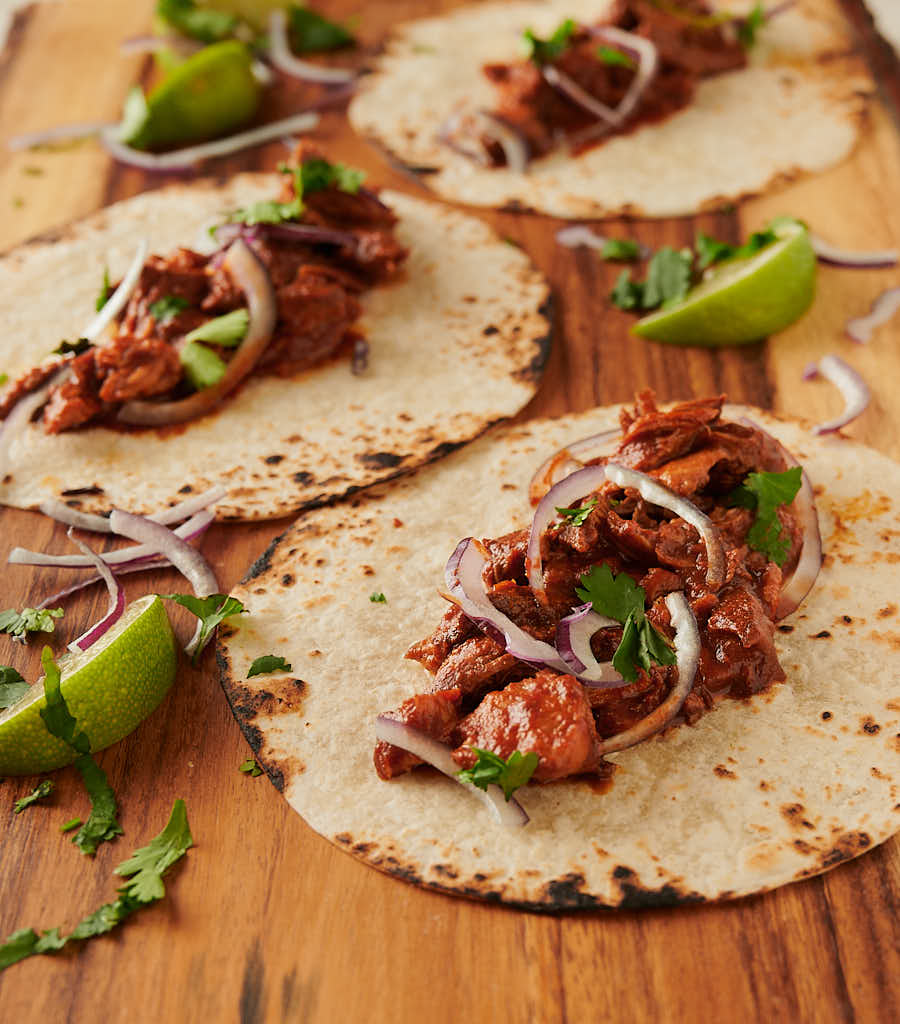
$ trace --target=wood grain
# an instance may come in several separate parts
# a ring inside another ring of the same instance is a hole
[[[175,797],[185,797],[197,845],[172,875],[167,898],[115,933],[70,955],[32,959],[0,975],[0,1017],[10,1021],[262,1021],[473,1022],[672,1021],[892,1021],[900,1019],[900,843],[896,840],[823,876],[736,903],[693,908],[549,917],[464,902],[415,889],[362,866],[313,834],[264,779],[251,780],[236,770],[248,752],[207,659],[198,671],[184,665],[172,695],[135,733],[100,757],[121,801],[125,836],[88,861],[57,830],[62,821],[85,812],[85,799],[71,769],[57,773],[57,792],[49,803],[13,817],[11,805],[34,781],[6,780],[0,787],[0,810],[9,817],[0,837],[0,936],[25,926],[67,928],[114,893],[113,866],[159,830]],[[900,456],[900,349],[896,322],[862,349],[841,338],[842,323],[898,278],[896,272],[820,271],[818,300],[808,316],[774,340],[738,351],[674,350],[627,337],[629,318],[602,302],[617,272],[590,253],[555,246],[556,222],[534,216],[482,213],[500,232],[523,246],[551,278],[557,294],[558,336],[541,390],[522,416],[556,414],[629,398],[636,387],[652,385],[664,400],[726,389],[732,398],[818,419],[835,413],[840,400],[829,387],[799,380],[806,360],[837,351],[869,376],[875,401],[847,433]],[[880,95],[856,155],[832,171],[730,210],[665,223],[615,222],[607,227],[654,245],[689,243],[698,229],[733,239],[784,211],[803,217],[835,243],[864,247],[900,246],[899,81],[896,62],[876,37],[858,0],[840,0],[855,40],[879,79]],[[0,137],[69,120],[115,118],[128,85],[147,72],[140,59],[118,56],[117,41],[148,27],[151,5],[74,1],[34,6],[18,18],[10,48],[0,61]],[[58,153],[0,154],[0,246],[5,247],[107,203],[164,182],[115,166],[88,144]],[[224,586],[230,586],[285,523],[214,528],[204,544]],[[321,131],[330,152],[369,169],[372,180],[411,191],[419,188],[349,132],[341,114],[330,114]],[[318,5],[336,15],[360,14],[363,41],[371,47],[393,21],[454,3],[376,0],[365,5],[336,1]],[[37,515],[2,510],[4,543],[62,550],[64,532]],[[30,604],[63,585],[63,573],[7,570],[3,606]],[[285,151],[277,143],[211,167],[214,174],[275,165]],[[106,598],[93,592],[67,605],[67,633],[98,617]],[[37,650],[14,649],[0,636],[0,659],[37,676]],[[173,573],[128,582],[129,596],[178,586]],[[293,85],[270,104],[272,117],[304,102],[304,87]]]

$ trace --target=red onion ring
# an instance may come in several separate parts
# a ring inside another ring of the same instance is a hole
[[[716,591],[725,581],[726,561],[724,549],[717,529],[710,519],[691,502],[662,485],[659,481],[641,472],[613,463],[606,463],[605,470],[607,478],[618,486],[637,490],[644,500],[673,512],[697,530],[706,547],[708,563],[706,577],[707,584]]]
[[[55,374],[39,388],[23,397],[13,406],[0,427],[0,481],[8,470],[10,449],[13,442],[27,427],[36,411],[46,402],[52,389],[63,382],[69,374],[69,368],[67,364]]]
[[[356,239],[352,232],[299,223],[263,224],[246,225],[239,222],[231,222],[216,226],[214,233],[216,241],[225,245],[239,237],[246,239],[263,238],[279,238],[311,244],[331,244],[339,246],[353,245]]]
[[[12,151],[19,151],[56,143],[61,143],[99,136],[103,131],[115,127],[108,122],[84,122],[58,126],[54,128],[39,132],[27,133],[10,138],[7,142],[7,148]]]
[[[80,336],[91,342],[95,342],[100,337],[107,327],[124,309],[138,283],[148,251],[148,242],[143,238],[139,243],[134,256],[120,284],[85,328]]]
[[[563,618],[557,626],[556,645],[559,654],[569,667],[569,671],[586,687],[607,689],[623,686],[626,681],[610,662],[599,663],[593,653],[590,643],[592,636],[601,628],[618,625],[616,621],[594,612],[590,602],[573,610],[572,614]]]
[[[119,45],[119,52],[125,55],[139,55],[158,52],[162,50],[171,50],[185,57],[191,56],[204,48],[204,44],[177,33],[169,33],[161,35],[140,35],[129,37],[121,41]]]
[[[89,568],[93,566],[93,562],[81,555],[50,555],[17,547],[8,554],[7,564],[50,566],[58,568]],[[134,546],[104,553],[104,561],[111,566],[122,567],[153,556],[158,552],[152,544],[140,544]],[[214,513],[208,508],[195,515],[172,531],[178,539],[186,541],[193,539],[205,530],[214,519]]]
[[[587,225],[577,224],[565,227],[557,232],[555,238],[558,244],[568,248],[577,248],[582,246],[600,251],[602,251],[608,241],[614,240],[593,232]],[[639,257],[644,260],[652,251],[646,246],[639,243]]]
[[[459,543],[445,566],[445,579],[450,598],[470,620],[487,633],[505,644],[506,651],[519,660],[534,665],[545,665],[567,674],[569,668],[552,645],[536,639],[516,625],[511,619],[494,607],[486,594],[482,574],[488,560],[487,552],[478,541],[470,537]]]
[[[88,531],[98,533],[112,533],[108,517],[84,512],[74,509],[62,502],[50,499],[40,504],[39,509],[42,513],[55,520]],[[225,489],[217,485],[200,494],[146,517],[151,521],[165,525],[182,521],[218,502],[228,493]]]
[[[624,97],[614,112],[620,125],[626,121],[640,101],[648,85],[655,75],[658,67],[659,57],[657,48],[652,41],[640,35],[611,26],[595,27],[590,30],[592,34],[609,42],[627,54],[635,56],[638,62],[634,77]]]
[[[286,13],[283,9],[271,12],[268,25],[269,43],[269,57],[273,65],[288,76],[325,84],[343,84],[355,78],[357,73],[348,69],[341,69],[322,66],[297,58],[291,51],[288,37]]]
[[[617,127],[623,122],[617,111],[598,100],[580,86],[574,79],[551,64],[544,64],[541,70],[542,76],[549,85],[571,102],[596,118],[610,125]]]
[[[68,645],[70,651],[77,652],[86,650],[120,619],[125,607],[124,589],[102,558],[73,534],[71,527],[67,534],[69,538],[95,566],[99,575],[106,584],[109,594],[109,604],[105,616],[79,637]]]
[[[469,789],[480,797],[491,810],[498,824],[510,827],[523,827],[529,820],[527,813],[514,796],[508,802],[499,787],[491,784],[486,791],[458,778],[460,770],[452,758],[450,749],[423,732],[382,714],[376,718],[375,732],[378,739],[409,752]]]
[[[60,601],[102,580],[100,574],[93,574],[44,599],[36,606],[38,610],[52,606],[58,605]],[[160,568],[171,568],[171,563],[165,558],[149,558],[140,560],[134,563],[124,563],[117,567],[117,576]]]
[[[101,141],[111,156],[123,163],[152,172],[189,172],[198,163],[210,158],[223,156],[279,138],[287,134],[311,131],[318,124],[319,116],[309,110],[287,118],[217,140],[165,153],[157,154],[136,149],[121,142],[117,136],[118,126],[106,126],[100,134]]]
[[[536,505],[544,495],[548,489],[578,469],[583,468],[585,463],[610,455],[616,446],[609,443],[621,436],[620,428],[614,428],[571,443],[554,454],[541,465],[532,477],[529,486],[529,499],[532,505]]]
[[[370,345],[367,339],[363,338],[358,338],[354,341],[351,362],[351,372],[357,376],[363,374],[369,365]]]
[[[675,632],[674,642],[678,679],[667,699],[649,715],[627,730],[601,741],[598,753],[602,756],[634,746],[663,729],[678,713],[692,688],[700,658],[701,642],[696,620],[684,593],[674,592],[666,596],[665,600]]]
[[[467,126],[466,135],[486,136],[498,144],[502,148],[507,169],[514,173],[524,174],[527,170],[529,155],[527,143],[522,135],[502,119],[483,110],[465,115],[471,123]],[[490,163],[486,153],[481,148],[469,149],[460,143],[458,137],[461,127],[462,113],[457,113],[447,119],[438,134],[438,140],[461,155],[487,168]]]
[[[145,425],[159,425],[185,422],[211,411],[250,374],[271,339],[277,318],[277,305],[275,293],[266,269],[245,241],[238,239],[230,247],[225,258],[225,264],[238,286],[246,294],[249,310],[249,326],[244,339],[227,365],[225,373],[217,383],[184,399],[157,403],[146,401],[135,401],[125,404],[120,410],[117,418],[122,422]]]
[[[866,409],[872,397],[868,386],[860,374],[842,359],[834,355],[828,354],[820,359],[817,364],[811,364],[804,373],[805,380],[820,374],[838,388],[845,402],[845,408],[839,416],[813,427],[813,432],[818,435],[837,431],[859,417]]]
[[[815,234],[809,233],[809,239],[813,249],[819,261],[834,266],[853,269],[884,268],[895,266],[898,262],[898,253],[897,249],[876,251],[850,251],[842,249],[830,244]]]
[[[882,293],[875,299],[868,314],[864,316],[850,319],[845,326],[845,331],[851,339],[860,344],[866,344],[871,340],[874,329],[891,320],[900,308],[900,287],[894,287]]]

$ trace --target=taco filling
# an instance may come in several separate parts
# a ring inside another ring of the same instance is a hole
[[[483,787],[489,782],[548,782],[569,776],[610,770],[603,755],[630,746],[675,722],[694,723],[722,697],[746,698],[786,679],[773,641],[777,620],[797,606],[813,582],[822,558],[815,509],[802,469],[779,443],[751,422],[722,419],[723,397],[686,402],[662,412],[649,391],[621,414],[621,428],[568,446],[543,464],[533,477],[531,499],[536,508],[531,527],[498,538],[462,541],[446,567],[447,598],[452,604],[433,633],[406,653],[433,674],[429,687],[379,719],[402,727],[380,732],[374,759],[379,777],[388,780],[423,762],[411,749],[421,737],[442,746],[465,779]]]
[[[361,187],[362,173],[327,161],[307,149],[294,166],[283,165],[285,180],[281,195],[236,211],[210,232],[219,248],[209,256],[184,247],[164,256],[151,255],[133,268],[134,284],[129,290],[127,278],[115,292],[106,281],[97,306],[120,299],[123,303],[106,336],[63,344],[54,358],[31,370],[10,385],[0,405],[0,417],[5,419],[26,395],[32,402],[43,387],[42,427],[49,435],[93,424],[162,425],[186,421],[211,410],[253,373],[287,377],[320,363],[345,347],[353,351],[353,369],[366,359],[367,344],[354,325],[361,312],[359,295],[374,285],[397,277],[408,253],[394,236],[395,215],[372,191]]]
[[[746,48],[754,35],[746,20],[713,12],[705,0],[617,0],[608,18],[588,26],[566,18],[546,40],[526,29],[524,36],[525,58],[511,63],[490,63],[481,70],[497,90],[497,103],[493,110],[459,114],[449,120],[442,134],[443,142],[482,165],[523,171],[529,161],[565,146],[576,153],[643,124],[658,121],[690,105],[700,79],[746,67]]]

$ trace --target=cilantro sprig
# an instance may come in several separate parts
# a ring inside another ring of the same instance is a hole
[[[291,5],[288,10],[288,26],[291,49],[298,54],[333,51],[353,44],[354,38],[351,32],[344,26],[328,19],[305,7]]]
[[[0,666],[0,711],[10,707],[28,693],[30,687],[18,671],[9,666]]]
[[[515,790],[526,784],[531,778],[539,763],[539,756],[533,752],[524,754],[517,750],[506,760],[493,752],[471,746],[478,759],[473,767],[459,772],[458,777],[462,780],[468,782],[485,791],[490,784],[495,784],[501,787],[508,802]]]
[[[95,301],[95,311],[98,312],[105,306],[113,291],[110,278],[109,268],[107,265],[104,269],[101,288]]]
[[[663,247],[654,254],[648,265],[646,278],[643,282],[632,280],[631,273],[628,269],[622,271],[611,295],[612,302],[623,310],[647,310],[681,301],[691,287],[693,256],[689,249],[675,250],[670,247]]]
[[[597,499],[594,498],[584,505],[579,507],[568,508],[560,507],[555,508],[556,513],[567,520],[570,525],[578,527],[583,525],[592,510],[597,504]]]
[[[73,941],[83,941],[109,932],[137,911],[165,896],[164,874],[194,845],[183,800],[177,799],[174,804],[169,820],[164,829],[146,846],[135,851],[131,857],[117,866],[113,871],[127,880],[118,890],[116,900],[103,905],[80,921],[68,936],[61,936],[59,927],[44,931],[40,936],[31,928],[16,930],[0,947],[0,971],[30,956],[57,952]]]
[[[182,297],[174,295],[166,295],[149,304],[149,312],[158,323],[167,323],[184,310],[189,307],[190,303]]]
[[[45,779],[40,782],[31,793],[17,800],[14,805],[14,813],[19,814],[28,807],[48,797],[53,792],[54,786],[53,780]]]
[[[251,226],[257,224],[275,224],[299,218],[304,212],[304,197],[312,193],[332,186],[342,191],[353,194],[357,193],[365,178],[365,172],[340,163],[332,163],[322,158],[314,157],[303,161],[298,167],[283,163],[278,166],[278,171],[293,176],[294,198],[286,203],[273,200],[261,200],[232,212],[228,217],[229,222],[236,222]]]
[[[252,663],[247,674],[248,679],[257,675],[268,674],[278,671],[291,671],[292,667],[283,656],[278,656],[270,654],[257,657]]]
[[[224,620],[235,615],[247,613],[248,609],[237,599],[224,594],[214,594],[204,598],[199,598],[193,595],[181,594],[160,595],[163,599],[173,601],[184,607],[200,620],[201,625],[192,650],[188,651],[192,658],[192,663],[196,665],[203,650],[211,638],[216,627]]]
[[[205,43],[212,43],[231,37],[237,28],[239,19],[233,14],[209,7],[198,7],[194,0],[158,0],[156,11],[158,17],[181,33]]]
[[[698,257],[698,268],[702,270],[718,262],[735,258],[745,258],[750,257],[777,240],[777,235],[770,227],[764,230],[752,233],[747,241],[739,246],[717,240],[701,232],[697,236],[695,245]]]
[[[241,773],[246,774],[252,777],[258,777],[264,774],[263,770],[254,759],[250,758],[242,762],[238,769]]]
[[[574,19],[568,18],[563,21],[547,39],[542,39],[534,34],[532,29],[526,28],[523,33],[525,56],[539,66],[551,62],[560,56],[569,47],[572,37],[578,28]]]
[[[765,10],[762,1],[758,0],[749,14],[739,20],[737,24],[738,39],[744,48],[748,49],[755,45],[759,31],[765,23],[766,19]]]
[[[613,666],[627,681],[634,682],[638,679],[638,667],[648,672],[653,665],[669,665],[675,663],[675,655],[668,641],[646,618],[644,608],[646,593],[625,571],[614,576],[608,564],[596,565],[580,576],[581,587],[576,587],[576,593],[582,601],[591,603],[598,614],[610,617],[623,625],[623,637],[613,657]]]
[[[55,620],[64,616],[63,608],[45,609],[25,608],[20,612],[12,608],[0,613],[0,632],[9,634],[15,642],[26,643],[28,638],[28,634],[32,632],[41,632],[52,633],[55,629]]]
[[[597,55],[601,62],[609,66],[620,66],[635,70],[636,66],[634,59],[624,52],[609,46],[603,45],[597,48]]]
[[[750,473],[743,482],[729,494],[727,500],[730,505],[744,507],[755,511],[755,518],[745,540],[751,548],[764,554],[779,566],[783,565],[790,548],[790,540],[784,534],[783,528],[777,514],[777,508],[791,504],[799,491],[802,481],[802,468],[797,466],[780,473]]]

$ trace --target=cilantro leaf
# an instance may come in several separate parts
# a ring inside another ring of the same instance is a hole
[[[208,7],[199,8],[193,0],[158,0],[156,11],[158,17],[183,34],[206,43],[213,43],[233,35],[238,24],[238,19],[235,15]]]
[[[69,745],[79,754],[75,763],[91,801],[91,812],[87,822],[80,828],[73,840],[82,852],[88,855],[94,854],[100,843],[111,840],[124,832],[117,820],[117,802],[104,771],[93,759],[90,753],[90,741],[86,733],[78,728],[76,719],[71,715],[60,688],[61,675],[49,647],[44,647],[41,660],[44,671],[45,706],[39,709],[40,716],[51,734]]]
[[[165,895],[164,874],[193,844],[183,800],[177,799],[174,804],[169,820],[163,831],[146,846],[134,852],[131,858],[115,867],[115,873],[130,878],[118,890],[118,896],[114,901],[103,905],[80,921],[68,936],[60,936],[58,927],[39,935],[32,929],[22,929],[10,935],[0,947],[0,971],[32,955],[52,953],[63,949],[68,942],[85,940],[109,932],[141,908],[158,900]]]
[[[283,657],[270,654],[261,656],[254,660],[251,665],[247,677],[248,679],[256,675],[267,674],[277,671],[291,671],[291,666]]]
[[[45,609],[26,608],[19,612],[12,608],[0,613],[0,632],[9,633],[14,641],[25,643],[29,632],[42,632],[53,633],[55,628],[54,620],[63,617],[64,613],[63,608]]]
[[[591,511],[597,504],[597,499],[593,499],[583,506],[575,508],[568,508],[556,507],[555,510],[559,515],[568,520],[570,525],[578,527],[583,525]]]
[[[30,794],[17,800],[14,806],[14,813],[18,814],[28,807],[47,797],[53,792],[54,786],[53,780],[45,779],[38,784]]]
[[[160,323],[165,323],[171,320],[190,305],[188,301],[181,297],[173,295],[166,295],[150,304],[149,311],[156,321]]]
[[[78,817],[74,817],[63,824],[60,828],[60,833],[66,833],[78,827],[82,824],[82,819]]]
[[[0,386],[5,385],[9,379],[9,375],[4,372],[0,374]]]
[[[620,50],[604,45],[597,48],[597,55],[601,62],[610,66],[621,66],[634,70],[636,66],[634,60],[627,54]]]
[[[471,747],[478,756],[476,763],[473,767],[459,772],[458,777],[462,780],[468,782],[485,791],[490,784],[498,784],[503,790],[505,798],[508,802],[514,791],[528,782],[537,768],[539,761],[538,754],[531,752],[523,755],[520,751],[514,751],[506,761],[493,752]]]
[[[249,311],[245,308],[241,308],[210,320],[186,334],[184,339],[187,344],[194,342],[205,342],[226,347],[235,347],[241,342],[246,334],[249,324]]]
[[[723,242],[701,233],[697,237],[695,245],[698,255],[698,268],[702,270],[715,263],[735,258],[748,258],[777,240],[777,235],[770,227],[762,231],[752,233],[748,240],[740,246],[734,246],[729,243]]]
[[[624,571],[614,577],[608,563],[594,566],[580,577],[581,586],[576,588],[577,595],[583,602],[590,602],[597,613],[611,618],[623,624],[623,636],[612,660],[614,668],[627,680],[633,682],[638,678],[637,667],[648,671],[653,664],[666,665],[675,663],[675,655],[667,640],[647,619],[644,611],[645,591]]]
[[[692,256],[689,250],[677,251],[669,247],[663,247],[654,254],[648,266],[643,298],[643,308],[648,309],[680,301],[684,298],[690,288],[692,265]]]
[[[98,312],[103,309],[113,291],[110,278],[109,269],[107,265],[104,269],[101,289],[95,302],[95,311]]]
[[[370,602],[375,603],[387,603],[387,599],[385,595],[381,592],[372,592],[369,597]]]
[[[525,56],[539,66],[551,62],[560,56],[570,44],[571,38],[578,28],[573,19],[568,18],[561,23],[548,39],[544,40],[536,36],[530,28],[526,28],[523,33]]]
[[[750,547],[761,552],[778,565],[783,565],[790,548],[790,540],[783,536],[782,525],[777,515],[777,508],[791,504],[799,491],[802,481],[802,469],[798,465],[781,473],[751,473],[728,497],[729,504],[754,509],[755,519],[745,539]]]
[[[630,310],[643,308],[644,284],[631,280],[631,272],[626,269],[621,271],[610,297],[614,305],[623,310]]]
[[[302,200],[295,199],[287,203],[282,203],[275,200],[263,200],[252,203],[247,207],[238,209],[229,215],[228,220],[232,222],[238,222],[250,226],[258,224],[276,224],[284,221],[298,218],[303,212]]]
[[[80,338],[73,342],[63,340],[57,348],[53,350],[52,354],[62,355],[71,354],[76,356],[81,354],[93,347],[93,343],[85,338]]]
[[[295,167],[285,164],[279,165],[279,171],[293,175],[295,195],[299,198],[332,186],[351,194],[357,193],[366,176],[364,171],[339,163],[332,163],[322,158],[313,157],[303,161],[299,166]]]
[[[756,42],[758,30],[764,25],[766,18],[764,7],[761,0],[758,0],[748,15],[738,21],[738,39],[745,48],[751,48]]]
[[[607,238],[604,242],[600,255],[603,260],[610,261],[632,262],[640,259],[641,247],[638,242],[628,239]]]
[[[0,711],[10,707],[29,692],[30,686],[14,668],[7,666],[0,666]]]
[[[263,774],[263,770],[254,759],[250,758],[241,763],[239,767],[239,771],[252,777],[258,777]]]
[[[290,43],[292,51],[299,54],[331,51],[350,45],[354,42],[354,38],[347,28],[324,17],[304,7],[291,5],[288,9]]]
[[[183,594],[159,595],[164,599],[174,601],[186,608],[200,620],[201,626],[192,654],[192,662],[196,664],[202,651],[210,639],[216,627],[225,619],[238,614],[249,612],[238,599],[222,594],[215,594],[204,598]]]

